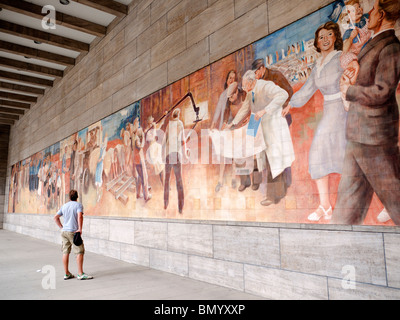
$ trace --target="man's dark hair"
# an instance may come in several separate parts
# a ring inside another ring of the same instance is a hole
[[[261,59],[257,59],[253,61],[252,65],[251,70],[256,71],[261,67],[265,67],[264,60],[265,59],[259,58]]]
[[[71,190],[69,193],[69,197],[71,201],[76,201],[78,198],[78,192],[75,190]]]
[[[386,18],[387,20],[395,22],[399,19],[400,15],[400,0],[379,0],[379,6],[386,14]]]

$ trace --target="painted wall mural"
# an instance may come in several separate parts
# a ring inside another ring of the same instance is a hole
[[[101,216],[298,223],[390,225],[400,224],[400,169],[398,149],[400,78],[400,44],[392,30],[370,40],[376,20],[376,3],[372,0],[349,0],[336,2],[172,84],[12,166],[10,181],[8,211],[18,213],[51,214],[67,201],[69,189],[76,189],[87,215]]]

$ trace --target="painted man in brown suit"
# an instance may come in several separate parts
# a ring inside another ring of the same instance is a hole
[[[396,99],[396,91],[400,78],[400,43],[395,34],[394,26],[400,14],[400,0],[376,0],[373,9],[369,12],[370,18],[368,28],[375,33],[358,55],[359,70],[353,78],[347,70],[341,80],[341,90],[344,97],[350,104],[347,121],[346,136],[348,141],[345,154],[344,167],[338,193],[338,201],[332,217],[332,223],[341,224],[362,224],[366,215],[374,192],[384,205],[395,224],[400,225],[400,160],[398,143],[399,125],[399,111]]]

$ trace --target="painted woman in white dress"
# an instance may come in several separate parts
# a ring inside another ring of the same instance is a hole
[[[316,211],[307,216],[309,221],[319,221],[324,215],[325,219],[330,219],[332,212],[329,194],[329,178],[330,174],[335,173],[341,174],[343,163],[346,143],[345,130],[347,115],[340,93],[340,79],[344,71],[341,66],[340,60],[342,52],[343,43],[339,26],[333,22],[328,22],[318,28],[315,34],[315,40],[314,44],[321,56],[317,61],[309,78],[299,91],[295,93],[289,103],[291,107],[299,108],[305,105],[313,96],[318,89],[324,97],[323,113],[322,117],[317,126],[309,153],[309,172],[312,178],[316,183],[319,194],[320,204]]]

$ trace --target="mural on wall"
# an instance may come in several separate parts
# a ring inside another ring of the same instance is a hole
[[[376,17],[377,0],[349,0],[336,2],[178,81],[86,128],[66,139],[13,165],[11,170],[8,212],[52,214],[67,201],[69,189],[76,189],[87,215],[104,216],[297,223],[400,225],[400,174],[398,148],[399,114],[398,110],[400,66],[400,44],[393,31],[371,38]]]

